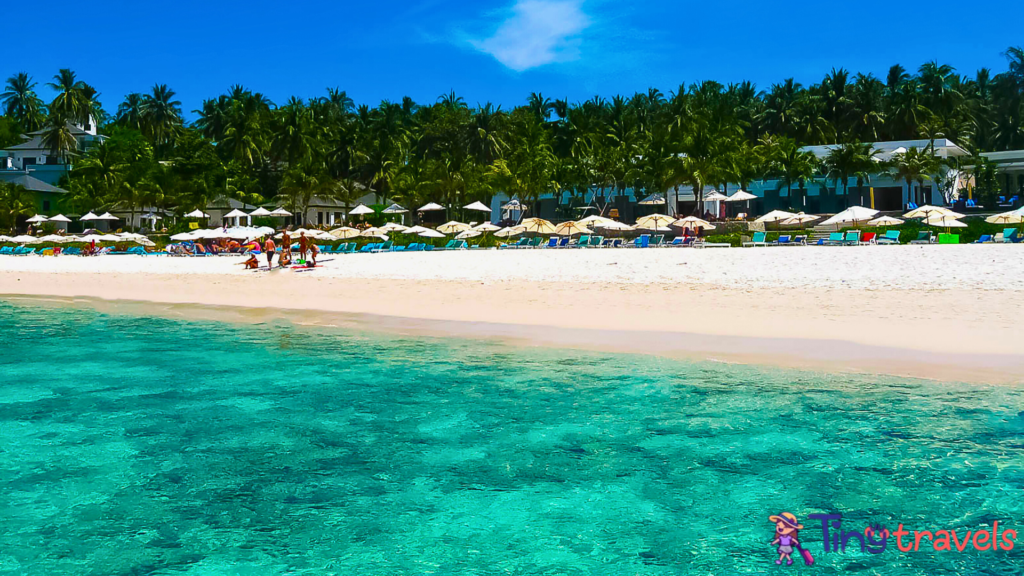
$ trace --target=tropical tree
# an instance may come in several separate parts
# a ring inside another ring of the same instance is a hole
[[[45,105],[35,92],[36,84],[28,74],[22,72],[9,77],[6,82],[4,92],[0,94],[0,101],[3,105],[4,113],[15,121],[25,130],[31,132],[39,129],[45,123],[46,111]]]
[[[20,185],[4,181],[0,181],[0,210],[5,216],[6,222],[13,234],[16,228],[17,216],[26,215],[33,213],[35,209],[34,196],[30,192]]]
[[[924,180],[932,180],[932,175],[938,171],[938,162],[931,150],[912,147],[906,151],[893,156],[889,164],[889,170],[895,180],[906,182],[911,199],[919,205],[929,204],[925,197],[923,188]],[[914,182],[919,183],[916,193],[913,187]]]

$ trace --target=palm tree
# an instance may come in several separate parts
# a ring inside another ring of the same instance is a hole
[[[60,69],[59,73],[54,76],[54,81],[46,85],[58,93],[50,106],[50,112],[64,121],[79,124],[88,124],[90,119],[90,99],[86,93],[87,85],[82,81],[77,79],[76,74],[69,69]]]
[[[49,123],[44,129],[41,140],[43,145],[56,156],[66,165],[72,152],[77,150],[78,143],[71,126],[61,115],[51,114]]]
[[[17,216],[31,214],[35,209],[34,196],[26,189],[23,186],[8,182],[0,181],[0,208],[7,217],[10,223],[10,229],[13,233],[17,227]]]
[[[178,133],[183,123],[181,112],[181,103],[174,99],[176,93],[165,84],[153,85],[152,92],[143,98],[141,107],[143,131],[150,137],[158,154]]]
[[[932,176],[938,169],[938,161],[929,149],[920,150],[914,146],[905,152],[894,155],[889,164],[889,169],[894,179],[903,181],[907,184],[909,196],[916,204],[923,205],[929,202],[924,198],[923,185],[925,180],[931,180]],[[913,189],[913,182],[920,184],[916,194]]]
[[[28,74],[22,72],[9,77],[6,82],[5,90],[0,96],[0,100],[3,104],[4,113],[15,120],[25,130],[31,132],[39,129],[45,121],[45,106],[34,90],[37,85]]]
[[[845,194],[844,208],[850,207],[849,179],[856,176],[858,180],[858,189],[862,188],[863,182],[870,174],[876,170],[875,161],[879,151],[868,144],[855,142],[845,143],[832,149],[823,161],[823,167],[827,177],[834,180],[837,192],[841,181]],[[863,197],[861,193],[857,204],[863,204]]]
[[[786,186],[790,209],[797,209],[792,194],[792,185],[797,184],[802,190],[806,181],[812,179],[819,163],[816,156],[812,152],[802,151],[796,142],[786,138],[781,143],[778,154],[776,172],[779,178],[778,183],[779,188]]]
[[[144,113],[143,109],[144,105],[144,96],[139,93],[130,93],[125,98],[118,108],[115,121],[121,126],[141,131],[143,122]]]

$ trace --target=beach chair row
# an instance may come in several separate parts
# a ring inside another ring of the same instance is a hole
[[[694,237],[677,237],[666,243],[664,235],[657,235],[643,234],[631,241],[618,238],[613,239],[600,236],[582,235],[574,239],[567,237],[552,237],[545,241],[541,237],[529,238],[523,238],[512,244],[500,244],[499,249],[525,249],[544,248],[549,249],[594,248],[642,248],[665,247],[695,247],[728,246],[730,244],[714,243],[707,243],[702,239]]]
[[[451,250],[474,249],[478,247],[474,245],[469,245],[463,240],[451,240],[443,247],[436,247],[426,243],[413,243],[406,245],[396,245],[391,241],[365,244],[360,248],[357,243],[343,243],[335,247],[317,245],[321,254],[344,254],[365,253],[398,252],[439,251]]]

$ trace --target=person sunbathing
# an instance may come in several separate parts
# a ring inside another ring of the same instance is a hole
[[[259,269],[259,263],[256,254],[251,254],[248,260],[242,263],[247,270],[252,269]]]

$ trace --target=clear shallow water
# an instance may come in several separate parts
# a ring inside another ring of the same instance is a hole
[[[926,529],[971,529],[994,520],[1020,531],[1024,526],[1024,396],[1016,390],[812,374],[624,355],[504,347],[500,344],[359,334],[276,325],[246,326],[103,314],[90,310],[14,306],[0,301],[0,488],[0,574],[140,575],[145,574],[733,574],[738,573],[1021,574],[1020,546],[1011,552],[950,552],[822,554],[820,530],[805,529],[800,536],[818,560],[813,570],[775,567],[769,514],[842,511],[853,528],[872,522]]]

